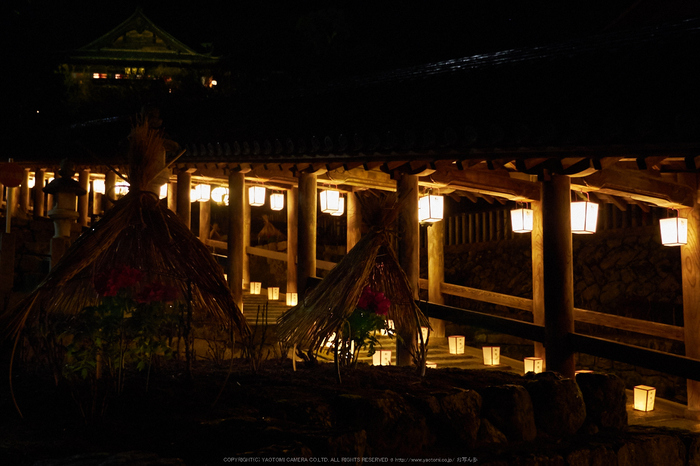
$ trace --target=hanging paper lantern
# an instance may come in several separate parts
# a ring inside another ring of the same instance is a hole
[[[595,233],[597,225],[598,209],[598,204],[586,201],[580,202],[571,202],[571,227],[572,233],[583,234],[590,234]]]

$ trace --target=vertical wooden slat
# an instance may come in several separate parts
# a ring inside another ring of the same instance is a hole
[[[297,261],[298,239],[297,211],[298,207],[298,190],[295,186],[287,192],[287,282],[287,287],[286,292],[291,293],[298,292],[297,283]]]
[[[297,287],[300,301],[302,299],[307,287],[308,279],[316,276],[316,245],[317,223],[317,176],[314,174],[304,173],[300,173],[298,187],[298,216],[297,220],[298,236],[297,267]]]
[[[177,214],[189,229],[191,226],[191,203],[190,199],[191,193],[191,173],[185,170],[180,170],[177,175]]]
[[[245,218],[244,217],[244,212],[246,200],[245,185],[245,174],[238,172],[230,172],[228,181],[229,193],[228,218],[229,217],[227,242],[228,258],[227,274],[228,284],[233,296],[234,300],[241,310],[243,310],[243,259],[246,254],[245,250],[244,229]],[[178,196],[178,204],[180,204],[180,196]],[[180,185],[180,181],[178,178],[178,188]]]
[[[412,288],[414,300],[419,298],[419,290],[420,264],[418,208],[418,176],[402,174],[397,184],[397,188],[401,209],[399,215],[399,240],[398,255],[400,264],[406,274]],[[397,365],[410,365],[412,361],[412,354],[416,345],[417,334],[398,334],[402,338],[397,338]]]
[[[428,300],[433,303],[440,304],[444,304],[444,298],[441,290],[441,286],[444,281],[444,248],[445,244],[444,231],[444,222],[436,222],[427,229],[428,243]],[[430,322],[433,332],[431,337],[441,338],[445,338],[445,320],[430,318]],[[459,220],[456,217],[455,224]]]

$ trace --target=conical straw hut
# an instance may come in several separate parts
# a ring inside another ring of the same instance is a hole
[[[354,311],[365,286],[383,293],[392,302],[386,318],[393,320],[398,335],[416,335],[421,326],[429,327],[428,319],[416,305],[407,276],[399,264],[393,245],[396,234],[394,226],[399,210],[399,204],[395,195],[382,195],[379,201],[373,194],[358,198],[364,222],[370,229],[317,286],[308,292],[303,301],[282,315],[278,322],[278,334],[281,341],[314,352],[318,351],[332,334],[339,334],[344,323]]]

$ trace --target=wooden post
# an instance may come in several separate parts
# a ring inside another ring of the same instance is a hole
[[[201,241],[205,244],[207,244],[209,237],[211,226],[210,227],[211,219],[211,200],[205,201],[199,201],[199,237]]]
[[[79,184],[88,194],[82,196],[78,196],[78,222],[81,226],[86,227],[88,226],[88,213],[90,188],[90,169],[84,169],[79,171]]]
[[[4,312],[7,308],[14,283],[15,267],[16,234],[8,233],[0,233],[0,312]]]
[[[168,192],[167,197],[167,201],[168,209],[172,211],[177,213],[177,182],[169,182],[167,185]]]
[[[191,194],[191,173],[186,170],[180,170],[177,174],[177,214],[189,229],[191,225],[191,204],[190,200]]]
[[[114,188],[116,184],[116,173],[110,169],[105,175],[105,194],[102,198],[104,202],[103,209],[105,212],[112,208],[113,204],[109,199],[115,197]]]
[[[24,170],[22,183],[21,183],[19,204],[22,211],[26,214],[29,212],[30,198],[30,193],[29,182],[30,172],[29,168],[25,168]]]
[[[308,173],[300,173],[298,185],[298,217],[297,224],[298,234],[297,257],[297,287],[300,301],[304,297],[309,277],[316,277],[316,239],[317,217],[317,175]]]
[[[243,222],[243,240],[244,250],[242,262],[242,279],[243,287],[245,288],[249,287],[250,279],[250,257],[247,253],[247,249],[251,244],[251,207],[249,201],[249,192],[244,185]]]
[[[34,200],[33,213],[33,217],[36,219],[45,216],[44,192],[42,190],[44,186],[45,174],[45,169],[37,169],[35,172],[35,183],[33,195]]]
[[[544,293],[543,248],[543,235],[542,212],[541,202],[531,202],[531,208],[533,211],[533,229],[531,233],[532,265],[533,323],[541,326],[545,326]],[[534,356],[545,360],[545,350],[543,344],[539,342],[534,342]]]
[[[298,292],[297,283],[297,261],[298,239],[297,211],[298,205],[298,188],[294,187],[287,192],[287,272],[287,287],[286,292],[291,293]]]
[[[229,287],[234,298],[234,302],[238,305],[239,309],[243,310],[243,258],[245,254],[244,227],[244,215],[246,199],[245,190],[245,174],[238,172],[231,172],[229,175],[229,198],[228,215],[229,219],[227,243],[228,249],[228,265],[227,276]],[[181,184],[178,180],[178,186]]]
[[[427,227],[428,245],[428,302],[439,304],[444,304],[444,297],[441,290],[441,286],[444,281],[444,250],[445,240],[444,230],[445,228],[443,220],[432,224]],[[430,318],[430,323],[433,331],[431,337],[445,338],[445,321],[440,319]]]
[[[397,186],[399,201],[402,205],[399,215],[399,240],[398,255],[400,264],[407,276],[409,283],[412,288],[414,300],[419,298],[419,267],[420,235],[418,217],[418,176],[403,174],[398,181]],[[397,365],[412,365],[412,354],[416,351],[417,334],[401,334],[404,343],[397,340]]]
[[[545,350],[548,370],[560,372],[563,376],[573,378],[575,370],[574,354],[568,341],[568,334],[574,331],[573,306],[573,271],[570,202],[570,178],[562,175],[552,175],[550,179],[542,182],[542,202],[543,271],[545,318]]]
[[[347,229],[346,252],[349,252],[361,238],[362,220],[362,216],[356,196],[354,192],[349,192],[346,197]]]
[[[686,356],[695,359],[700,359],[700,206],[698,202],[699,197],[697,191],[700,186],[698,182],[698,174],[679,174],[679,181],[683,184],[691,186],[695,191],[694,207],[690,209],[683,209],[679,215],[688,219],[688,231],[687,244],[681,247],[682,281],[682,287],[684,322],[684,337]],[[687,379],[687,396],[688,402],[686,416],[691,418],[700,420],[700,381]]]

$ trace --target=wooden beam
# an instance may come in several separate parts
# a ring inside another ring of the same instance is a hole
[[[438,164],[436,172],[431,175],[431,179],[436,183],[462,190],[475,192],[492,196],[499,196],[511,200],[521,202],[531,202],[539,199],[539,187],[538,183],[512,178],[505,173],[476,170],[454,170],[454,166],[450,165]]]

